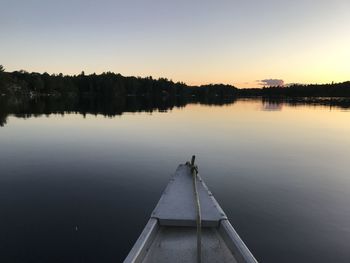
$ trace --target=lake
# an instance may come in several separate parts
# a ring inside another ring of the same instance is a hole
[[[24,111],[4,114],[0,134],[0,262],[122,262],[141,232],[169,179],[179,164],[188,161],[192,154],[196,155],[200,174],[228,216],[233,226],[259,262],[326,262],[349,263],[350,257],[350,112],[348,108],[325,103],[290,103],[275,101],[271,102],[258,99],[240,99],[229,104],[219,105],[190,104],[162,109],[129,111],[106,115],[75,112],[49,112],[38,114]]]

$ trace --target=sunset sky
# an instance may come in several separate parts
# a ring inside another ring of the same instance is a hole
[[[239,1],[187,0],[130,0],[126,1],[98,0],[0,0],[0,63],[9,71],[24,69],[28,71],[71,74],[78,74],[83,70],[87,73],[111,71],[126,75],[164,77],[189,84],[226,83],[241,87],[257,87],[261,84],[269,84],[271,79],[286,83],[313,83],[338,82],[350,80],[350,0],[344,0],[243,0]]]

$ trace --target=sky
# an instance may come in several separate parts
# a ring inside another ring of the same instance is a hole
[[[344,0],[219,0],[127,0],[123,1],[115,0],[0,0],[0,62],[8,72],[23,69],[28,71],[70,74],[77,74],[84,70],[86,74],[110,71],[129,76],[142,76],[165,77],[174,81],[182,81],[190,85],[217,83],[231,84],[240,87],[258,87],[263,85],[297,83],[321,83],[340,82],[350,80],[350,0]]]

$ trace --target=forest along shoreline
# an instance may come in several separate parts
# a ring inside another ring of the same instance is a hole
[[[56,113],[62,114],[71,112],[83,114],[100,114],[108,116],[120,115],[125,112],[139,112],[166,111],[176,107],[183,107],[190,103],[198,103],[206,105],[220,105],[231,104],[240,98],[259,98],[268,103],[287,103],[291,105],[310,104],[331,106],[343,108],[350,108],[350,81],[340,83],[303,85],[296,84],[288,86],[279,86],[245,89],[239,89],[232,85],[220,84],[213,84],[197,86],[189,86],[182,82],[174,82],[165,78],[154,79],[150,77],[127,77],[110,72],[86,75],[83,71],[81,74],[72,76],[60,74],[52,74],[21,71],[7,72],[0,64],[0,127],[6,124],[7,116],[12,114],[18,117],[25,117]]]

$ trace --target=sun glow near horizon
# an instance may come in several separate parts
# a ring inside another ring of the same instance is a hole
[[[28,71],[70,74],[79,74],[82,70],[89,74],[110,71],[127,76],[152,76],[156,78],[163,77],[193,85],[216,83],[230,84],[240,88],[259,87],[259,81],[266,79],[279,79],[286,83],[327,83],[348,81],[350,77],[350,37],[348,33],[350,22],[350,2],[344,0],[320,1],[316,4],[299,0],[291,2],[259,1],[224,1],[217,3],[206,1],[199,3],[195,1],[153,1],[149,2],[138,0],[128,3],[121,1],[84,2],[80,0],[73,3],[63,1],[52,4],[42,1],[31,3],[16,0],[3,4],[0,13],[3,22],[0,26],[2,40],[0,54],[1,62],[8,71],[24,69]]]

